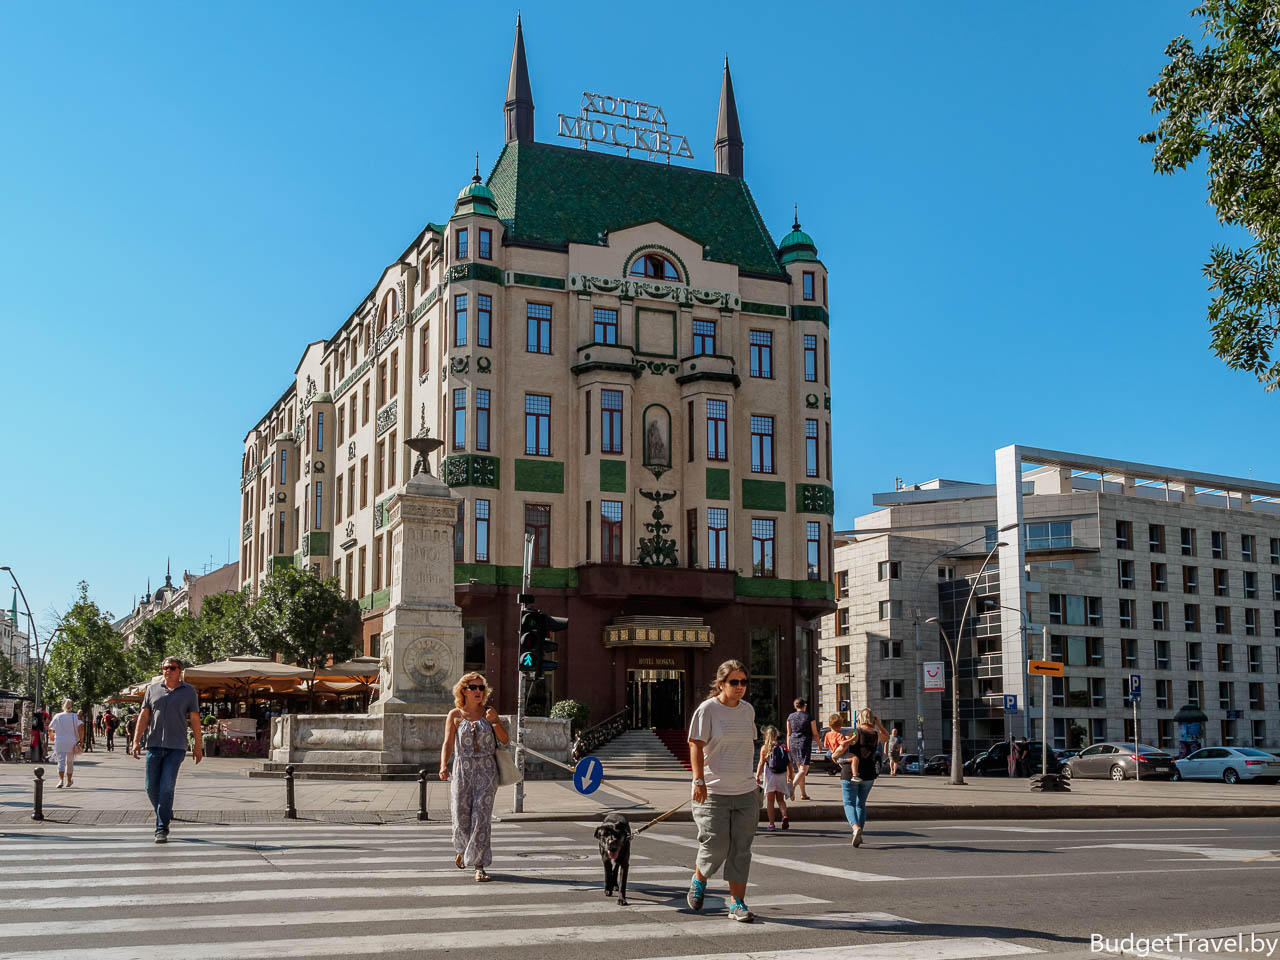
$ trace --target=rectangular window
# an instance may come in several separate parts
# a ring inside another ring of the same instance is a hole
[[[386,403],[387,397],[387,363],[384,361],[378,365],[377,378],[376,404],[379,409]]]
[[[899,561],[880,561],[878,564],[877,574],[877,579],[881,581],[888,580],[899,580],[901,572]]]
[[[618,501],[602,500],[600,504],[601,536],[601,563],[622,563],[622,503]]]
[[[356,507],[356,491],[355,468],[353,465],[347,472],[348,509],[347,516],[349,517],[354,514]]]
[[[880,653],[881,659],[900,659],[902,655],[902,645],[901,641],[891,640],[880,640]]]
[[[478,256],[482,259],[492,259],[492,231],[481,227],[478,231]]]
[[[287,450],[281,450],[279,463],[280,465],[279,483],[284,484],[288,482],[287,455]]]
[[[1197,680],[1189,680],[1187,683],[1187,701],[1190,706],[1201,707],[1203,700],[1203,681]]]
[[[803,342],[804,377],[805,381],[817,382],[817,337],[813,335],[804,335]]]
[[[428,376],[430,367],[430,326],[429,322],[424,322],[419,332],[419,377],[424,378]]]
[[[387,444],[388,462],[388,487],[393,489],[396,485],[397,471],[397,433],[393,430],[390,434]]]
[[[525,519],[526,535],[533,535],[533,566],[550,567],[550,536],[551,506],[542,504],[525,504]]]
[[[904,681],[900,680],[881,680],[881,698],[886,700],[891,699],[902,699],[904,694]]]
[[[897,619],[902,618],[903,604],[902,600],[885,600],[878,603],[878,615],[880,620]]]
[[[1245,636],[1256,636],[1258,632],[1258,610],[1254,608],[1245,608],[1244,612]]]
[[[1126,668],[1134,669],[1138,668],[1138,640],[1126,638],[1121,640],[1122,658],[1122,666]]]
[[[1226,559],[1226,547],[1225,549],[1226,536],[1223,531],[1211,531],[1211,552],[1212,558],[1219,559]]]
[[[1133,600],[1129,599],[1119,599],[1119,624],[1121,628],[1129,628],[1133,626]]]
[[[1256,543],[1255,535],[1241,534],[1241,558],[1243,561],[1252,562],[1254,558]]]
[[[1134,589],[1134,564],[1132,560],[1117,560],[1118,574],[1118,585],[1120,589]]]
[[[837,612],[837,634],[844,637],[850,633],[850,612],[848,607],[842,607]]]
[[[584,529],[585,533],[585,558],[587,562],[591,562],[592,558],[592,544],[593,516],[592,501],[588,499],[585,503],[585,509],[584,513],[585,519]]]
[[[1156,524],[1149,524],[1148,529],[1149,551],[1161,553],[1165,552],[1164,533],[1164,526]]]
[[[1159,709],[1169,709],[1172,695],[1172,682],[1169,680],[1156,680],[1156,707]]]
[[[368,503],[369,475],[369,457],[366,455],[361,458],[360,469],[360,508],[363,509],[367,507]]]
[[[476,402],[477,406],[475,427],[476,433],[476,450],[481,451],[490,451],[490,389],[476,388]]]
[[[820,522],[806,521],[806,530],[807,580],[821,580],[820,560],[821,538],[821,527]]]
[[[548,395],[525,394],[526,445],[525,450],[527,455],[550,456],[551,399]]]
[[[1168,603],[1162,602],[1152,602],[1152,630],[1167,630],[1168,612]]]
[[[1219,643],[1217,646],[1217,652],[1218,668],[1219,672],[1233,672],[1232,644],[1228,643]]]
[[[751,441],[751,471],[755,473],[774,473],[773,449],[773,434],[774,418],[770,416],[760,416],[752,415],[750,419]]]
[[[324,414],[321,410],[317,415],[316,446],[316,451],[323,451],[324,447]]]
[[[622,429],[623,417],[623,395],[621,391],[611,390],[600,390],[601,408],[601,440],[600,447],[601,453],[623,453]]]
[[[772,378],[772,334],[766,331],[750,330],[749,338],[750,376],[756,378]]]
[[[1103,627],[1102,602],[1100,597],[1085,597],[1086,609],[1086,615],[1087,625],[1094,627]]]
[[[806,477],[819,477],[818,421],[813,419],[805,419],[805,441]]]
[[[1187,632],[1200,632],[1200,606],[1197,604],[1184,604],[1184,630]]]
[[[455,251],[456,259],[465,259],[468,255],[468,231],[465,227],[455,230],[455,241],[456,239]]]
[[[376,445],[376,455],[374,481],[374,493],[375,497],[380,494],[385,488],[385,441],[379,441]]]
[[[552,307],[546,304],[528,303],[527,308],[527,352],[546,354],[551,354],[551,329]]]
[[[602,344],[618,344],[618,311],[614,309],[595,307],[593,311],[593,341]]]
[[[336,442],[341,445],[345,437],[345,407],[340,404],[337,408],[338,417],[337,421]]]
[[[775,521],[771,519],[752,518],[752,543],[753,577],[775,577]]]
[[[1183,592],[1186,594],[1198,594],[1198,567],[1193,567],[1185,566],[1182,568],[1183,574]]]
[[[1234,685],[1232,681],[1219,681],[1219,709],[1224,711],[1234,709]]]
[[[1221,569],[1215,568],[1213,571],[1214,595],[1221,597],[1230,596],[1228,573],[1227,569]]]
[[[277,541],[279,552],[283,553],[285,549],[286,537],[286,511],[280,510],[278,520],[278,536]],[[341,485],[339,485],[338,490],[340,496]]]
[[[695,319],[692,323],[693,339],[693,355],[713,355],[717,352],[716,333],[716,322],[712,320],[699,320]]]
[[[455,346],[463,346],[467,345],[468,307],[468,294],[459,294],[454,297],[454,321],[455,335],[454,342]]]
[[[709,569],[728,569],[727,544],[728,514],[727,508],[707,508],[708,545],[708,558],[707,565]]]
[[[1270,539],[1270,562],[1274,565],[1280,565],[1280,537],[1274,537]]]
[[[1255,599],[1258,593],[1257,586],[1257,573],[1254,571],[1244,571],[1243,576],[1243,594],[1246,599]]]
[[[367,549],[364,545],[359,548],[359,563],[358,584],[359,596],[363,598],[366,594],[366,581]]]
[[[1273,595],[1272,599],[1276,601],[1280,601],[1280,574],[1272,574],[1272,589]]]
[[[467,401],[465,388],[458,388],[453,390],[453,425],[452,448],[456,450],[466,450],[466,405]]]
[[[390,395],[393,399],[398,393],[398,372],[399,366],[398,349],[392,351],[390,361]]]
[[[1131,549],[1132,545],[1132,525],[1130,521],[1124,520],[1116,520],[1116,545],[1117,549]]]
[[[1027,550],[1035,550],[1069,548],[1073,546],[1072,521],[1055,521],[1040,523],[1028,523],[1025,527],[1025,546]]]
[[[1196,556],[1195,533],[1194,528],[1180,528],[1181,551],[1183,556]]]
[[[1251,645],[1247,647],[1248,661],[1248,672],[1253,673],[1262,673],[1262,647],[1258,645]]]
[[[1154,644],[1155,663],[1156,669],[1170,669],[1170,642],[1166,640],[1157,640]]]
[[[477,346],[486,347],[491,347],[492,305],[492,299],[491,295],[477,294],[477,319],[476,340]]]
[[[696,568],[698,564],[697,552],[698,538],[698,520],[696,507],[686,510],[686,563],[689,568]]]
[[[1198,642],[1187,642],[1186,649],[1187,671],[1200,671],[1202,668],[1202,645]]]
[[[466,519],[465,510],[466,500],[460,500],[457,505],[454,532],[453,554],[455,563],[465,562],[465,525]]]
[[[849,595],[849,571],[846,570],[837,572],[837,599],[846,599]]]
[[[371,387],[370,383],[367,379],[363,385],[362,398],[363,404],[361,421],[363,425],[367,425],[369,421],[370,405],[371,407],[370,399]]]
[[[1163,563],[1151,563],[1151,589],[1156,592],[1167,592],[1167,565]]]
[[[813,271],[804,271],[802,274],[802,296],[805,301],[813,301],[815,297],[814,279],[815,275]]]
[[[707,399],[706,404],[707,428],[707,459],[712,460],[727,460],[727,401]]]

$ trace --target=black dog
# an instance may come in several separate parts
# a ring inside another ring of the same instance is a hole
[[[625,816],[615,813],[610,813],[604,817],[602,824],[597,827],[594,834],[598,841],[604,869],[605,895],[611,898],[615,889],[619,889],[620,897],[618,902],[621,907],[627,905],[626,888],[632,837],[629,822]]]

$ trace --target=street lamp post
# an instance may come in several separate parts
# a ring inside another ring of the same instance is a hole
[[[952,775],[951,784],[956,785],[964,785],[959,734],[958,655],[958,645],[963,636],[964,625],[982,575],[993,556],[1002,547],[1009,545],[1002,541],[995,544],[986,556],[976,575],[960,619],[957,637],[954,643],[950,640],[938,617],[929,618],[926,622],[936,624],[948,648],[952,666]]]
[[[12,570],[10,566],[0,566],[0,570],[8,572],[20,594],[28,617],[32,638],[36,651],[36,682],[35,705],[37,709],[42,705],[42,655],[39,643],[37,629],[24,591]]]

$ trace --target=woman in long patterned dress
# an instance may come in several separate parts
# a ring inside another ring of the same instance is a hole
[[[486,705],[491,692],[483,675],[475,672],[464,675],[453,688],[455,707],[447,716],[441,755],[439,779],[450,782],[450,805],[456,866],[460,869],[474,868],[477,883],[491,880],[485,869],[492,861],[491,842],[491,816],[498,783],[498,776],[495,756],[496,742],[508,743],[508,735],[495,708]],[[452,754],[454,765],[451,779],[449,765]]]

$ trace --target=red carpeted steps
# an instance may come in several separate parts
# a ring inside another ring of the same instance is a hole
[[[691,770],[690,754],[687,737],[687,732],[683,730],[655,730],[655,734],[675,757],[678,762],[687,770]]]

